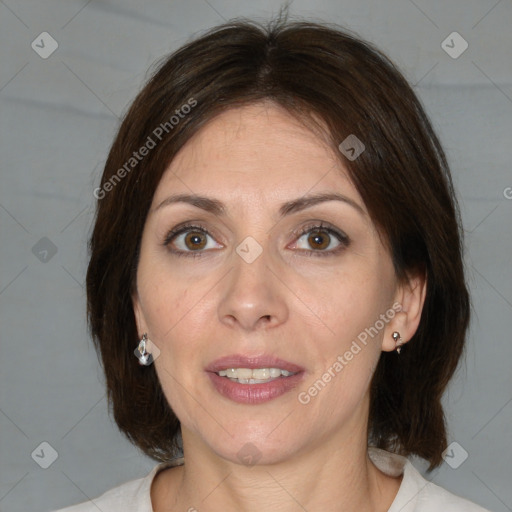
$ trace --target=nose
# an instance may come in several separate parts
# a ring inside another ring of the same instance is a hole
[[[246,331],[273,328],[287,321],[289,311],[286,299],[286,288],[277,277],[275,271],[271,270],[271,259],[267,257],[266,250],[263,250],[262,254],[255,260],[249,263],[235,253],[233,254],[234,266],[223,281],[221,281],[222,290],[218,310],[220,321],[227,326],[231,328],[237,327]]]

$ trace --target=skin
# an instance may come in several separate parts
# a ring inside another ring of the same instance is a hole
[[[412,275],[407,283],[398,283],[390,256],[381,241],[363,203],[340,161],[318,137],[279,107],[267,102],[225,111],[207,124],[183,147],[164,174],[155,193],[143,234],[133,305],[140,335],[145,332],[161,352],[154,364],[166,397],[182,425],[185,466],[160,471],[150,489],[154,510],[258,511],[266,508],[281,511],[303,510],[388,511],[402,480],[388,476],[377,469],[367,456],[367,429],[370,380],[382,351],[395,350],[392,332],[398,330],[406,343],[418,327],[426,289],[424,276]],[[269,354],[302,366],[306,371],[300,386],[273,400],[259,405],[238,404],[218,394],[203,369],[218,357],[233,354]],[[298,393],[308,390],[349,347],[359,334],[372,325],[398,301],[402,308],[307,405],[299,402]],[[344,201],[327,201],[280,218],[278,212],[282,203],[309,195],[336,191],[360,206],[362,212]],[[181,193],[208,196],[224,203],[226,214],[221,217],[189,204],[176,203],[158,207],[168,196]],[[320,221],[348,235],[348,247],[323,231],[319,246],[310,234],[298,235],[300,228],[318,225]],[[236,248],[248,235],[258,242],[263,252],[250,264],[236,253]],[[167,233],[177,225],[189,221],[206,229],[210,235],[200,235],[194,228],[163,246]],[[250,442],[261,457],[255,465],[244,465],[237,454]],[[199,257],[175,255],[170,249],[191,253]]]

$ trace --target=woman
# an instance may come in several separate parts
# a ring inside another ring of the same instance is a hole
[[[338,510],[383,512],[476,511],[485,510],[425,480],[405,457],[416,454],[430,463],[430,470],[440,465],[447,441],[441,398],[463,352],[469,317],[469,299],[464,277],[459,213],[444,152],[419,102],[401,74],[382,53],[356,37],[326,25],[278,20],[265,27],[249,22],[235,22],[216,28],[168,57],[131,105],[110,151],[100,187],[94,193],[98,200],[87,278],[88,314],[92,334],[103,361],[109,397],[118,426],[134,444],[160,463],[147,477],[119,486],[91,502],[65,509],[69,512],[102,511]]]

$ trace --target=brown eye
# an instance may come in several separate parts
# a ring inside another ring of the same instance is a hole
[[[331,239],[330,235],[326,231],[311,231],[308,237],[308,242],[313,249],[318,249],[322,250],[329,246]]]
[[[348,236],[333,227],[328,227],[321,224],[320,225],[308,226],[302,228],[298,234],[298,238],[294,248],[301,250],[300,253],[310,256],[322,256],[335,255],[339,253],[349,246],[351,242]]]
[[[202,249],[206,246],[207,242],[207,238],[205,234],[201,232],[195,231],[190,231],[184,238],[184,243],[188,249],[193,250],[197,250]]]
[[[199,226],[186,225],[170,231],[163,241],[163,245],[167,247],[171,253],[180,256],[200,256],[212,249],[222,248],[222,244],[216,243],[214,239],[207,230]]]

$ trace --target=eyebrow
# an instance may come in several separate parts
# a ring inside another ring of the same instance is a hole
[[[286,202],[279,207],[279,215],[281,218],[286,216],[306,209],[321,203],[331,201],[337,201],[345,203],[351,206],[362,215],[366,216],[365,210],[355,201],[339,193],[323,193],[305,196]],[[155,212],[166,206],[178,203],[186,203],[211,213],[217,216],[226,216],[226,207],[221,201],[211,198],[194,194],[179,194],[170,196],[165,199],[156,206],[153,210]]]

